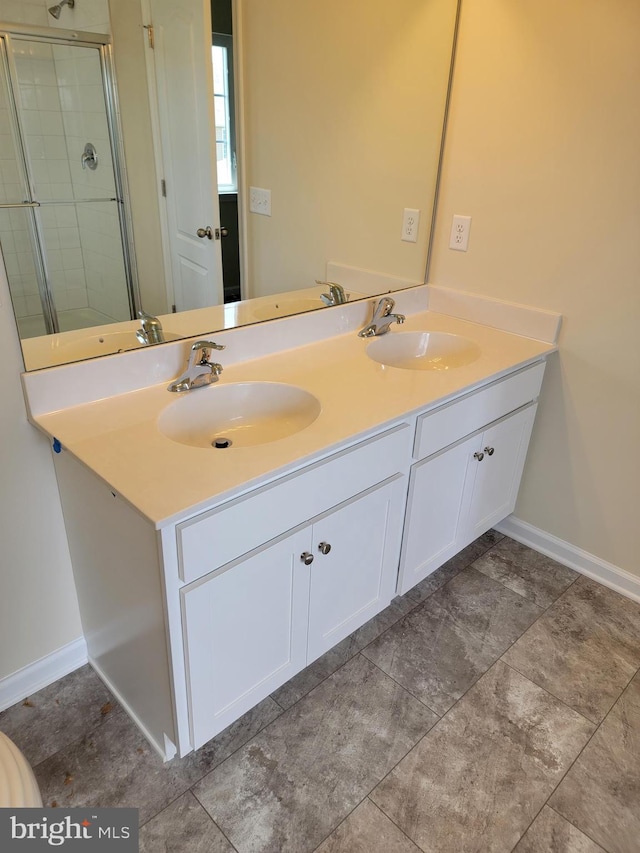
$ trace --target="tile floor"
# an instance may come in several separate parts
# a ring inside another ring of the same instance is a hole
[[[523,853],[638,853],[640,847],[640,606],[493,531],[489,532],[197,752],[163,765],[88,666],[0,714],[0,728],[16,741],[34,767],[46,805],[136,806],[140,811],[142,852],[147,853],[453,853],[496,851]]]

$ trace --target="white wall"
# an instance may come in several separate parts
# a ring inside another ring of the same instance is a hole
[[[464,0],[430,281],[561,312],[565,317],[559,357],[550,365],[516,513],[519,518],[627,571],[640,575],[638,509],[640,505],[640,222],[640,50],[640,4],[626,0]],[[453,213],[473,216],[469,251],[465,255],[447,249]]]
[[[0,679],[35,661],[74,640],[82,634],[74,585],[56,481],[47,440],[27,422],[19,375],[23,367],[19,343],[12,312],[4,266],[0,263],[0,420],[0,469],[2,473],[0,487]]]

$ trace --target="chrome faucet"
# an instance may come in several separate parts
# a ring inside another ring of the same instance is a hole
[[[192,344],[186,372],[168,385],[168,390],[174,392],[181,392],[208,385],[217,381],[223,369],[221,365],[210,361],[211,350],[224,350],[226,346],[203,340]]]
[[[163,330],[160,320],[156,317],[141,310],[138,313],[141,323],[142,328],[136,331],[136,336],[140,343],[146,345],[160,343],[165,341]]]
[[[365,338],[382,335],[388,332],[390,324],[394,323],[403,324],[405,320],[405,315],[392,313],[395,303],[391,297],[385,296],[380,299],[378,303],[374,308],[373,316],[369,324],[368,324],[358,332],[358,335]]]
[[[316,284],[328,287],[330,293],[324,293],[320,295],[320,298],[327,307],[348,303],[348,296],[345,292],[343,287],[339,284],[332,282],[316,280]]]

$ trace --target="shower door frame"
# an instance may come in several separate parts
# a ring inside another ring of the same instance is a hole
[[[47,335],[60,332],[55,304],[46,263],[46,253],[41,223],[36,215],[37,208],[53,204],[67,204],[77,206],[85,203],[109,201],[117,203],[126,288],[129,305],[130,319],[135,319],[141,306],[128,192],[126,179],[113,56],[111,35],[30,25],[8,23],[0,21],[0,41],[4,46],[0,51],[0,60],[3,64],[8,85],[9,108],[13,119],[12,131],[16,137],[16,156],[22,168],[29,197],[24,203],[0,204],[0,209],[23,209],[28,213],[40,296]],[[25,143],[25,136],[20,109],[16,97],[19,85],[11,44],[14,39],[18,41],[34,41],[46,44],[98,49],[106,116],[113,167],[113,173],[116,196],[112,198],[50,201],[42,203],[35,199],[33,178]]]

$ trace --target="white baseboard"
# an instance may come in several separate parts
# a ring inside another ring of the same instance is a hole
[[[640,577],[605,561],[557,537],[511,515],[495,526],[498,531],[565,565],[631,599],[640,602]]]
[[[76,640],[51,653],[45,657],[32,663],[10,675],[0,679],[0,711],[4,710],[47,686],[88,662],[86,642],[82,636]]]

